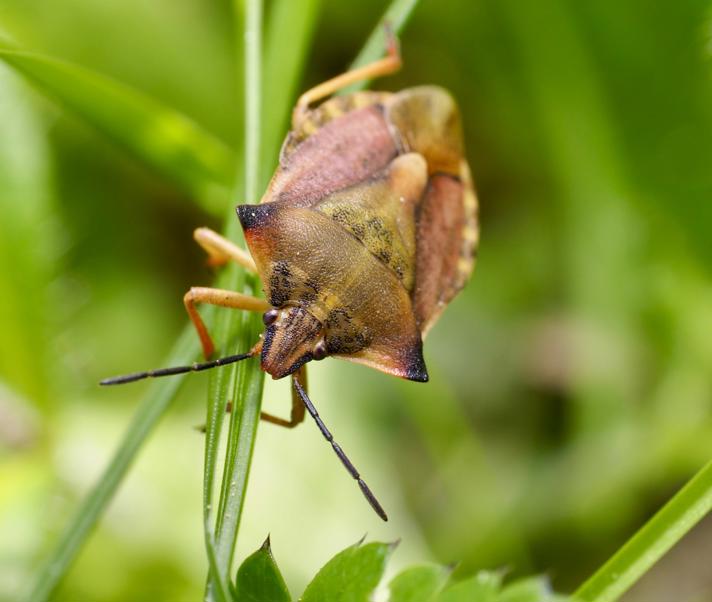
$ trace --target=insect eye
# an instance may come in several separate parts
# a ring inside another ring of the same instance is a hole
[[[325,342],[322,340],[315,345],[312,355],[314,360],[319,361],[324,359],[327,355],[327,350]]]
[[[263,314],[262,320],[265,326],[268,326],[272,324],[277,320],[279,313],[277,309],[271,309]]]

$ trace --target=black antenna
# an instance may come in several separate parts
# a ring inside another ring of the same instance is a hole
[[[343,450],[334,440],[333,436],[324,423],[301,385],[296,378],[292,379],[294,387],[312,418],[313,418],[324,437],[331,445],[334,451],[352,477],[356,480],[363,494],[373,509],[383,521],[387,521],[388,517],[384,510],[370,489],[361,477],[358,471],[348,458]]]
[[[148,378],[161,377],[196,371],[200,371],[226,365],[240,361],[255,356],[252,351],[247,353],[229,356],[202,363],[196,363],[186,366],[171,367],[141,372],[109,378],[102,380],[99,384],[104,386],[109,385],[115,385],[128,383]]]

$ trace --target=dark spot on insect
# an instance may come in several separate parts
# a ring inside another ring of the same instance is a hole
[[[287,278],[291,276],[291,271],[289,265],[286,261],[279,261],[275,262],[273,270],[274,273],[281,275]]]
[[[351,225],[353,233],[359,240],[363,240],[364,236],[365,236],[366,232],[365,226],[360,222],[356,222]]]
[[[360,221],[358,212],[349,207],[338,207],[331,213],[332,219],[346,228],[358,239],[362,241],[366,235],[366,228],[362,221]]]
[[[378,217],[374,217],[369,219],[366,223],[368,227],[372,232],[377,233],[384,231],[384,225],[382,219]]]
[[[263,204],[255,205],[250,204],[240,205],[236,207],[237,214],[244,230],[248,230],[253,227],[263,225],[268,221],[272,214],[273,207],[271,203],[267,203]]]
[[[294,283],[292,277],[291,269],[286,261],[278,261],[273,264],[272,272],[270,276],[270,301],[273,306],[280,307],[290,299],[294,289]]]
[[[305,283],[305,286],[310,289],[317,295],[320,290],[320,286],[318,282],[313,279],[309,278]]]
[[[378,246],[385,249],[391,249],[393,242],[393,235],[391,231],[386,228],[381,218],[374,217],[367,220],[366,224],[368,231],[368,236],[379,243]]]
[[[326,320],[326,328],[337,329],[344,328],[352,324],[352,318],[346,309],[342,308],[331,309]]]
[[[329,353],[333,354],[342,352],[343,347],[343,343],[341,338],[338,335],[328,336],[327,344]]]
[[[421,382],[427,382],[429,377],[422,353],[422,341],[418,341],[418,343],[410,348],[407,352],[404,358],[406,366],[406,377],[410,380]]]
[[[309,279],[305,281],[300,296],[301,301],[307,304],[312,303],[316,299],[320,289],[319,285],[314,279]]]
[[[274,305],[279,307],[285,304],[289,300],[290,296],[284,292],[276,288],[272,287],[270,293],[271,291],[270,298],[270,302]]]
[[[338,207],[333,210],[332,214],[332,218],[339,223],[347,224],[353,219],[354,213],[353,209],[345,207]]]
[[[391,252],[387,249],[379,249],[376,254],[376,257],[383,262],[387,264],[389,264],[391,260]]]
[[[368,346],[370,342],[369,338],[365,332],[356,328],[353,322],[353,318],[347,310],[343,308],[339,308],[331,311],[328,316],[325,324],[327,332],[326,341],[327,347],[330,354],[348,354],[355,353]]]
[[[275,329],[274,327],[268,327],[264,334],[263,344],[261,354],[263,357],[268,355],[273,342],[274,341]]]

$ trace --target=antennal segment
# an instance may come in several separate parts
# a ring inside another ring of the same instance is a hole
[[[292,379],[294,387],[309,413],[313,418],[324,437],[331,445],[334,451],[346,469],[357,482],[363,494],[373,509],[384,522],[388,520],[387,515],[373,493],[361,477],[358,471],[346,455],[342,449],[334,440],[333,436],[324,423],[318,413],[316,409],[303,388],[296,378]]]
[[[195,363],[185,366],[171,367],[146,371],[104,379],[99,384],[103,386],[124,384],[148,378],[162,377],[190,372],[195,372],[226,365],[240,361],[255,356],[254,349],[247,353],[228,356],[211,361],[200,363]]]

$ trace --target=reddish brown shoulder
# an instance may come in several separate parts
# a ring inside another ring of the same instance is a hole
[[[471,274],[474,264],[478,240],[477,203],[466,162],[462,159],[460,175],[434,174],[430,179],[418,213],[417,225],[416,278],[412,297],[414,310],[420,331],[425,336],[445,307],[464,286]]]
[[[360,182],[383,170],[398,153],[398,149],[390,131],[381,105],[376,104],[353,110],[331,120],[321,127],[288,153],[284,153],[279,166],[261,202],[278,201],[297,207],[307,207],[329,194]]]

